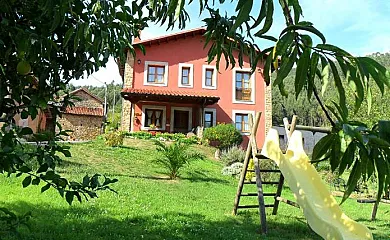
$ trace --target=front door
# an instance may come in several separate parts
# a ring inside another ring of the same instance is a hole
[[[187,133],[189,128],[189,111],[175,110],[174,111],[174,132],[176,132]]]

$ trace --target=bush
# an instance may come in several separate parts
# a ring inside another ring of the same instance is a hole
[[[208,141],[210,145],[213,145],[222,150],[230,147],[234,145],[240,145],[243,139],[241,133],[231,124],[219,124],[214,127],[207,128],[204,130],[203,137]]]
[[[243,163],[237,162],[235,164],[234,162],[231,166],[227,166],[222,169],[222,174],[238,178],[240,175],[243,167]]]
[[[155,145],[157,146],[157,150],[161,153],[161,156],[156,159],[156,162],[161,165],[168,170],[168,174],[170,179],[175,179],[179,176],[180,170],[184,166],[192,161],[196,160],[200,160],[204,158],[202,154],[188,150],[189,145],[180,141],[168,144],[159,141],[155,141]]]
[[[133,133],[127,132],[126,131],[125,136],[128,137],[133,137],[139,139],[150,139],[154,136],[149,132],[145,131],[138,131],[136,132],[131,132]]]
[[[114,132],[109,132],[105,134],[105,144],[111,147],[122,146],[123,144],[124,138],[124,134],[122,132],[118,131],[112,131]]]
[[[243,162],[245,157],[246,152],[240,147],[238,145],[234,145],[228,148],[229,149],[222,150],[220,158],[223,163],[227,166],[228,166],[234,163],[235,162]]]

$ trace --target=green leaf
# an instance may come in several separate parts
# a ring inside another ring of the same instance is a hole
[[[22,184],[23,188],[24,188],[30,185],[31,184],[31,180],[32,180],[31,176],[27,176],[22,182]]]
[[[33,134],[33,132],[31,128],[27,127],[23,127],[20,132],[21,135],[29,135]]]
[[[295,90],[296,98],[298,98],[299,93],[300,93],[307,81],[308,75],[308,66],[309,68],[311,50],[308,48],[306,48],[303,52],[299,59],[297,63],[296,73],[295,82]]]
[[[70,206],[72,204],[74,196],[74,192],[72,191],[67,191],[65,195],[66,200]]]
[[[234,32],[240,26],[245,22],[249,20],[250,12],[252,8],[253,4],[253,0],[239,0],[238,4],[237,5],[236,11],[239,11],[236,18],[231,30],[232,31]]]
[[[371,89],[372,88],[368,87],[367,92],[367,113],[370,114],[372,106],[372,94]]]
[[[317,68],[320,56],[318,53],[314,52],[313,53],[311,59],[310,75],[308,80],[308,84],[307,93],[308,99],[311,99],[314,87],[314,82],[316,73],[318,69],[319,68]]]
[[[377,201],[378,203],[381,199],[381,196],[383,192],[384,188],[386,175],[388,174],[388,166],[382,157],[381,156],[379,157],[374,158],[374,160],[376,167],[378,175],[377,177],[378,179],[378,188],[377,197]]]
[[[267,11],[266,11],[268,4],[269,1],[265,0],[263,0],[261,4],[261,7],[260,12],[258,16],[258,17],[254,23],[251,27],[251,29],[253,29],[260,25],[260,24],[266,16]]]
[[[272,61],[272,54],[268,54],[268,55],[265,62],[263,73],[265,83],[268,85],[270,84],[270,73]]]
[[[273,18],[274,8],[273,2],[272,0],[268,0],[267,3],[267,8],[265,22],[263,28],[253,35],[258,36],[260,36],[267,32],[271,27],[273,22]]]
[[[282,62],[278,71],[277,72],[277,76],[274,82],[275,85],[279,85],[288,75],[293,67],[297,57],[297,49],[295,48],[291,55],[282,58]]]
[[[329,151],[331,146],[332,146],[334,139],[334,135],[332,134],[330,134],[320,139],[314,147],[312,157],[312,161],[319,160]]]
[[[355,163],[352,169],[349,177],[347,183],[347,188],[345,192],[344,193],[343,198],[340,204],[341,204],[346,201],[355,188],[359,179],[360,179],[361,173],[361,165],[359,161],[355,161]]]
[[[326,41],[326,39],[324,35],[314,27],[313,26],[295,25],[291,25],[287,27],[281,32],[281,36],[282,35],[287,32],[294,31],[296,31],[301,30],[310,32],[314,34],[319,37],[322,41],[324,44]]]
[[[75,30],[74,27],[72,27],[68,29],[65,35],[63,43],[64,46],[67,46],[68,43]]]
[[[55,11],[54,20],[52,21],[52,25],[50,29],[50,32],[53,32],[59,25],[61,21],[61,15],[60,17],[61,12],[59,11]]]
[[[348,112],[348,110],[346,104],[346,100],[345,91],[340,78],[338,71],[334,62],[330,60],[328,62],[332,70],[334,79],[335,81],[335,85],[337,89],[339,94],[339,98],[340,106],[343,112],[347,114]]]
[[[330,160],[331,170],[333,173],[339,165],[340,163],[340,159],[341,153],[340,148],[341,150],[341,144],[340,137],[337,135],[334,136],[331,148]]]
[[[39,185],[40,181],[40,178],[36,177],[36,178],[32,180],[32,185]]]
[[[348,146],[346,150],[341,159],[339,167],[339,175],[342,175],[347,168],[353,163],[355,157],[356,143],[352,141]]]
[[[48,169],[48,164],[47,163],[43,163],[39,168],[37,171],[37,173],[39,173],[46,172]]]

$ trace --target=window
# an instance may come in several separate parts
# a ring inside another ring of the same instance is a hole
[[[207,111],[205,111],[204,119],[205,119],[204,127],[206,128],[214,126],[213,125],[213,112]]]
[[[251,74],[251,73],[250,69],[246,69],[237,68],[233,69],[233,89],[232,93],[233,97],[233,103],[250,104],[254,104],[255,102],[255,85],[254,78],[255,74]]]
[[[203,88],[208,89],[216,89],[217,87],[217,74],[216,67],[214,66],[207,65],[203,65],[202,85]]]
[[[205,80],[205,86],[210,87],[214,86],[213,85],[213,78],[214,70],[212,69],[206,69]]]
[[[190,81],[189,80],[190,68],[188,67],[183,67],[182,70],[181,81],[182,85],[189,85]]]
[[[156,129],[159,130],[165,130],[166,120],[166,107],[164,106],[148,105],[143,105],[142,108],[142,124],[141,129],[144,130]]]
[[[205,128],[212,127],[216,125],[216,109],[212,108],[205,108],[204,111],[204,126]]]
[[[235,76],[236,90],[235,88],[236,94],[236,100],[241,101],[251,101],[252,97],[251,99],[252,90],[251,88],[250,73],[248,72],[241,72],[237,71],[235,75],[237,76]]]
[[[192,88],[193,86],[193,64],[179,63],[178,80],[178,86],[181,87]]]
[[[232,118],[234,122],[236,129],[240,131],[242,135],[250,135],[249,120],[250,113],[253,117],[255,113],[255,111],[245,110],[233,110],[232,114]]]
[[[250,115],[246,114],[237,113],[235,116],[235,125],[236,129],[242,132],[249,132],[249,116]]]
[[[168,76],[168,64],[167,62],[163,62],[145,61],[144,76],[144,85],[152,85],[163,86],[167,86]]]
[[[148,75],[147,82],[150,83],[163,83],[164,81],[165,67],[163,66],[159,66],[149,65],[148,68]]]
[[[146,109],[145,112],[145,121],[144,126],[149,127],[152,125],[153,125],[157,128],[161,128],[162,124],[163,111],[162,110],[152,109]]]

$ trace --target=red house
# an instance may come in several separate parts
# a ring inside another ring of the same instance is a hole
[[[248,135],[248,113],[263,112],[257,139],[259,144],[263,143],[266,130],[271,127],[272,111],[271,106],[271,89],[264,84],[261,67],[251,75],[248,59],[246,59],[243,68],[237,67],[225,70],[223,64],[218,72],[214,62],[207,64],[207,57],[208,48],[203,48],[205,28],[199,28],[146,40],[135,40],[134,45],[141,44],[145,47],[146,56],[137,48],[135,58],[128,52],[126,62],[122,74],[124,82],[122,96],[125,100],[123,106],[121,128],[127,131],[154,130],[166,132],[180,132],[187,133],[199,126],[207,128],[221,122],[232,123],[241,131],[243,135]],[[244,146],[247,142],[249,137],[244,137]]]

